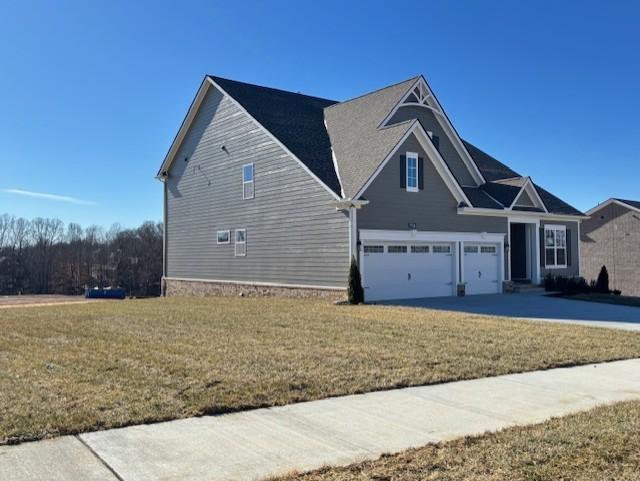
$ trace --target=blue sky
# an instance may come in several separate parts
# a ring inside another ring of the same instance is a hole
[[[341,100],[423,73],[461,135],[584,211],[608,196],[639,199],[640,149],[640,65],[640,2],[502,2],[486,1],[250,2],[0,1],[0,211],[28,217],[54,216],[70,223],[134,226],[146,219],[161,220],[161,184],[153,178],[205,73]]]

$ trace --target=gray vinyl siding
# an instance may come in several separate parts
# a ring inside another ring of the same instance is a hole
[[[303,285],[345,287],[349,261],[349,228],[348,217],[331,205],[334,200],[331,194],[230,99],[211,86],[178,152],[166,184],[167,200],[166,276],[172,278],[204,279]],[[255,198],[243,200],[242,179],[242,165],[254,163]],[[246,257],[234,257],[234,229],[246,229]],[[216,233],[220,230],[230,230],[230,244],[217,244]]]
[[[408,230],[408,223],[416,223],[419,231],[474,232],[507,233],[507,218],[501,217],[458,215],[457,210],[457,202],[415,137],[411,135],[373,181],[363,194],[363,198],[370,202],[357,213],[358,229],[367,229]],[[424,189],[418,192],[408,192],[400,186],[400,156],[409,151],[418,153],[424,160]]]
[[[528,193],[525,191],[523,191],[516,200],[515,205],[519,206],[534,207],[535,207],[535,205]]]
[[[418,119],[426,131],[434,132],[432,133],[439,137],[439,150],[443,158],[448,164],[451,170],[461,185],[470,186],[475,186],[476,184],[467,167],[455,148],[447,135],[442,128],[434,113],[430,110],[422,107],[408,106],[399,108],[388,124],[393,124],[412,119]]]
[[[596,279],[602,266],[606,266],[609,274],[610,282],[610,288],[621,290],[624,295],[640,296],[640,213],[617,204],[613,203],[594,212],[589,219],[583,221],[581,227],[581,248],[582,274],[587,280]]]
[[[579,247],[578,230],[578,222],[562,222],[554,220],[547,221],[541,220],[540,227],[542,228],[546,225],[564,225],[569,232],[570,230],[570,243],[568,255],[570,256],[570,265],[566,268],[547,268],[543,267],[544,261],[543,251],[541,249],[541,254],[542,258],[541,263],[541,273],[542,279],[548,273],[556,275],[571,277],[580,275]],[[540,241],[541,246],[544,246],[544,236],[543,232]]]

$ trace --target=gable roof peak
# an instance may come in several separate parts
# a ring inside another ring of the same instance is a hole
[[[422,76],[418,75],[413,77],[397,82],[357,96],[340,102],[338,102],[325,108],[325,110],[331,109],[333,107],[340,106],[356,101],[360,100],[369,96],[377,94],[387,90],[388,89],[392,89],[406,83],[408,84],[416,81]]]
[[[240,85],[252,88],[260,89],[266,91],[271,91],[275,93],[280,93],[284,95],[294,95],[331,103],[332,104],[338,103],[338,101],[317,96],[305,94],[300,92],[295,92],[287,90],[245,82],[226,78],[209,74],[205,76],[217,83],[227,83]]]

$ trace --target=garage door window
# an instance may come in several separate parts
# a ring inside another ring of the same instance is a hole
[[[495,254],[496,252],[496,246],[481,246],[481,253],[486,253]]]
[[[429,253],[429,246],[427,245],[412,245],[411,248],[411,253]]]
[[[474,246],[464,246],[464,252],[467,253],[477,253],[478,251],[478,246],[472,245]]]
[[[364,252],[365,254],[378,253],[384,253],[384,246],[380,245],[365,245],[364,248]]]
[[[392,254],[407,253],[407,246],[401,245],[392,245],[388,246],[387,251],[390,254]]]
[[[433,248],[433,253],[450,253],[451,251],[451,246],[447,245],[434,245]]]

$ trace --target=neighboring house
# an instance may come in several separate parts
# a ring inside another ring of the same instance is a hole
[[[165,240],[164,275],[167,294],[202,293],[256,289],[269,291],[285,289],[345,290],[350,259],[358,258],[367,300],[455,295],[464,285],[467,294],[499,293],[508,279],[539,283],[546,273],[578,275],[580,271],[578,240],[582,213],[461,138],[422,75],[343,102],[329,100],[215,77],[206,76],[157,175],[164,183]]]
[[[610,282],[610,288],[622,290],[622,294],[640,296],[640,201],[635,201],[612,198],[596,206],[587,212],[591,219],[583,221],[581,235],[581,244],[582,274],[587,280],[596,279],[603,265],[607,266]]]

